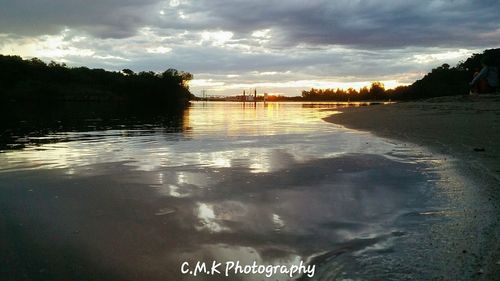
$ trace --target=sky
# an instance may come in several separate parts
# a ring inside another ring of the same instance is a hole
[[[0,0],[0,53],[6,55],[19,55],[25,58],[37,57],[45,61],[65,62],[68,66],[85,66],[117,71],[127,68],[137,72],[150,70],[160,72],[172,68],[192,73],[195,79],[190,84],[191,92],[200,96],[203,89],[210,95],[233,95],[254,88],[261,92],[294,96],[309,88],[358,88],[369,84],[373,81],[381,81],[389,88],[414,82],[432,69],[444,63],[452,65],[486,49],[500,47],[500,0],[423,0],[419,1],[387,0],[245,0],[98,0]]]

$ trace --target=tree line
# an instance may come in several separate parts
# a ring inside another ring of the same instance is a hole
[[[379,82],[373,82],[370,87],[365,87],[358,90],[351,88],[346,90],[342,89],[312,89],[303,91],[300,100],[315,101],[348,101],[371,100],[407,100],[442,96],[463,95],[470,93],[469,82],[472,80],[473,74],[481,69],[481,62],[485,59],[492,65],[500,67],[500,48],[486,50],[480,54],[474,54],[464,61],[459,62],[456,66],[452,67],[447,63],[433,69],[421,79],[408,86],[400,86],[393,89],[385,89],[383,83]],[[297,101],[297,98],[292,99]]]
[[[23,59],[18,56],[10,56],[0,55],[0,100],[25,101],[117,101],[139,104],[146,103],[160,105],[171,105],[176,106],[187,103],[193,96],[189,90],[188,82],[193,78],[192,74],[174,69],[168,69],[160,74],[150,71],[144,71],[136,73],[129,69],[125,69],[121,71],[107,71],[103,69],[90,69],[86,67],[69,67],[63,63],[50,62],[46,63],[37,58]]]

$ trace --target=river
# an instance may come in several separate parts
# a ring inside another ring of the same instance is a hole
[[[447,257],[447,235],[454,212],[448,190],[461,188],[462,179],[442,170],[442,158],[418,147],[385,139],[325,122],[322,118],[334,114],[337,103],[266,103],[195,102],[187,109],[171,113],[154,113],[128,114],[122,108],[119,114],[107,114],[105,109],[94,110],[91,105],[75,112],[69,107],[41,118],[38,112],[30,112],[3,121],[2,151],[0,155],[0,185],[2,258],[8,267],[2,271],[7,280],[265,280],[268,268],[278,265],[290,269],[294,265],[314,266],[314,274],[273,272],[270,280],[426,280],[439,276],[447,267],[459,265],[460,261]],[[243,265],[257,264],[256,272],[247,274],[223,271],[228,263],[238,261]],[[209,268],[213,261],[221,263],[220,274],[193,273],[196,262],[206,262]]]

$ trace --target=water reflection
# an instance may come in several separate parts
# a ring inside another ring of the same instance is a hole
[[[195,103],[192,107],[176,116],[173,123],[146,121],[143,129],[137,122],[119,129],[114,124],[107,130],[65,131],[66,126],[56,133],[43,134],[36,137],[50,141],[24,143],[25,148],[0,152],[0,203],[5,209],[6,220],[15,228],[23,224],[16,237],[33,256],[15,261],[34,265],[24,272],[36,280],[72,279],[80,272],[113,273],[121,280],[228,280],[223,276],[195,276],[181,274],[180,265],[185,261],[237,261],[251,263],[291,265],[304,261],[317,264],[320,268],[315,278],[329,280],[333,277],[341,277],[357,262],[338,259],[345,256],[351,259],[378,257],[380,251],[391,251],[393,239],[407,235],[407,228],[397,223],[407,213],[424,213],[429,208],[424,202],[434,195],[430,190],[431,176],[422,172],[430,164],[414,156],[410,150],[371,135],[348,130],[321,121],[330,112],[294,103],[273,103],[247,108],[238,103]],[[229,280],[263,280],[259,275],[235,275]],[[62,252],[73,254],[66,259],[53,258]],[[272,280],[290,280],[287,275],[275,275]],[[173,120],[162,116],[145,120]],[[71,263],[82,266],[64,270]],[[37,267],[51,267],[49,271],[39,271]],[[43,246],[30,246],[31,240]],[[410,259],[396,254],[395,259]],[[11,234],[2,234],[9,241]]]
[[[185,122],[189,113],[180,108],[165,107],[159,108],[137,108],[130,105],[117,103],[69,102],[63,103],[48,104],[8,103],[0,104],[0,151],[46,144],[73,141],[86,141],[90,144],[100,142],[104,140],[108,141],[110,137],[128,137],[159,132],[166,133],[168,137],[172,137],[169,133],[189,131],[189,124]]]
[[[374,154],[392,149],[378,139],[373,137],[368,143],[362,137],[352,136],[353,133],[331,135],[338,130],[335,126],[324,126],[322,118],[332,113],[327,111],[320,111],[314,108],[303,108],[301,104],[289,103],[270,103],[265,106],[259,104],[256,108],[242,109],[241,103],[195,103],[192,107],[180,113],[159,115],[155,112],[121,119],[117,116],[88,119],[77,119],[81,116],[65,119],[70,112],[62,111],[61,115],[46,122],[52,125],[61,123],[56,132],[43,134],[34,128],[40,125],[32,120],[22,127],[24,138],[15,138],[13,133],[4,145],[9,147],[21,145],[26,147],[22,150],[8,150],[0,155],[4,163],[0,169],[39,168],[57,168],[74,167],[76,172],[79,166],[108,162],[127,161],[138,169],[151,171],[159,167],[170,167],[190,165],[202,165],[221,168],[235,166],[249,166],[253,172],[266,172],[283,168],[290,159],[282,159],[283,155],[292,159],[305,160],[320,157],[330,157],[339,153],[354,152],[367,149]],[[50,126],[40,131],[51,130],[55,127]],[[3,124],[11,127],[13,121]],[[280,156],[281,151],[288,152]]]

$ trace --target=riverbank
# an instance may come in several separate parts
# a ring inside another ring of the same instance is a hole
[[[462,196],[466,198],[462,215],[457,220],[457,224],[472,224],[463,235],[463,245],[455,246],[466,248],[476,244],[477,248],[475,255],[479,256],[476,268],[477,276],[469,278],[473,280],[498,280],[500,269],[500,249],[499,244],[500,232],[498,225],[500,198],[498,191],[500,179],[500,144],[498,140],[500,136],[500,95],[486,95],[471,97],[447,97],[418,101],[386,105],[340,109],[341,114],[335,114],[323,120],[352,129],[366,131],[382,137],[402,141],[411,145],[427,147],[433,153],[444,156],[442,165],[471,180]],[[450,197],[454,196],[454,190],[450,188]],[[463,255],[470,254],[468,250],[463,250]],[[450,237],[456,234],[450,232]]]

